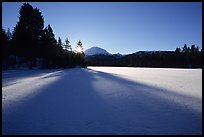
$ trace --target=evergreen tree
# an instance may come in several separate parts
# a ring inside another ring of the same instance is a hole
[[[71,44],[70,46],[70,42],[67,37],[65,40],[65,49],[69,51],[72,51]]]
[[[59,36],[58,41],[59,42],[57,42],[60,47],[64,46],[62,44],[61,38]]]
[[[76,52],[83,53],[83,49],[82,42],[79,40],[75,49]]]
[[[14,29],[12,41],[12,46],[13,44],[15,54],[18,56],[24,57],[29,62],[29,68],[32,68],[35,64],[35,60],[38,55],[39,57],[39,53],[40,39],[41,39],[44,26],[44,20],[39,9],[35,8],[35,9],[28,3],[24,3],[20,9],[19,14],[20,14],[19,19]]]
[[[195,53],[196,50],[195,45],[191,45],[190,53],[191,51],[191,53]]]
[[[183,49],[182,47],[182,52],[187,52],[187,45],[185,43]]]
[[[177,47],[175,51],[176,53],[180,53],[181,51],[181,49]]]
[[[42,49],[43,53],[42,56],[44,60],[45,65],[47,65],[47,67],[54,67],[55,62],[56,64],[57,53],[58,47],[59,47],[56,38],[55,40],[55,36],[51,27],[50,24],[44,29],[44,32],[42,38]]]
[[[197,54],[199,52],[199,48],[200,47],[196,46],[195,51]]]
[[[78,65],[80,65],[82,67],[86,67],[85,60],[84,56],[86,55],[84,54],[83,49],[82,42],[79,40],[76,47],[75,52],[76,50],[76,59],[78,63]]]

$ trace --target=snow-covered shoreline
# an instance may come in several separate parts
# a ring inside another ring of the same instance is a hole
[[[202,134],[202,69],[174,69],[152,68],[135,68],[113,67],[88,67],[88,69],[80,69],[82,68],[49,70],[5,71],[2,72],[2,105],[3,109],[2,118],[3,122],[2,126],[3,134],[69,134],[160,134]]]

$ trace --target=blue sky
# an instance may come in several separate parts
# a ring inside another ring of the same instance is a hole
[[[124,54],[131,53],[142,50],[175,50],[176,47],[182,47],[185,43],[189,46],[193,44],[202,48],[202,3],[200,2],[146,2],[80,2],[29,2],[34,8],[38,8],[41,11],[45,21],[45,28],[49,23],[53,29],[56,38],[61,37],[64,43],[65,37],[68,37],[73,48],[75,48],[77,41],[81,40],[85,50],[93,46],[98,46],[105,49],[111,53],[120,53]],[[23,3],[21,2],[2,2],[2,25],[4,29],[10,28],[12,31],[17,22],[19,14],[18,12]]]

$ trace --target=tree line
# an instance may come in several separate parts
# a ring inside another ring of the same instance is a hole
[[[93,66],[114,66],[135,67],[154,67],[175,68],[202,68],[202,48],[200,51],[198,46],[192,45],[189,47],[185,44],[182,48],[177,47],[174,51],[139,51],[135,53],[129,54],[119,58],[115,57],[116,56],[97,55],[86,57],[87,64]]]
[[[44,19],[41,12],[38,8],[34,8],[28,3],[24,3],[21,7],[19,11],[19,20],[14,28],[12,34],[9,29],[5,31],[2,26],[2,65],[3,69],[16,68],[20,67],[25,64],[31,69],[36,66],[40,66],[40,68],[60,68],[73,67],[78,65],[84,67],[85,65],[84,55],[83,51],[79,52],[72,50],[69,39],[67,37],[65,40],[65,44],[63,44],[60,37],[56,40],[54,35],[53,30],[50,24],[44,28]],[[83,49],[81,41],[78,41],[76,49],[79,48]]]
[[[174,51],[157,51],[149,52],[141,51],[131,54],[129,54],[119,58],[114,56],[98,55],[87,57],[85,62],[83,50],[82,42],[78,41],[76,48],[77,49],[73,51],[68,38],[65,39],[65,43],[63,43],[60,37],[56,40],[52,28],[50,24],[44,28],[44,18],[42,14],[38,8],[34,8],[28,3],[24,3],[21,7],[19,11],[19,20],[14,28],[13,32],[10,32],[10,30],[5,31],[2,26],[2,69],[16,68],[20,67],[26,64],[31,70],[33,67],[48,68],[63,68],[79,66],[84,67],[87,65],[98,66],[115,66],[138,67],[165,67],[188,68],[202,68],[202,48],[200,51],[198,46],[192,45],[190,47],[185,44],[182,48],[177,47]]]

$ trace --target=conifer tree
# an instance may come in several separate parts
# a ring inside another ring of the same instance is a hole
[[[14,29],[12,41],[12,44],[14,48],[14,53],[18,56],[24,57],[29,63],[29,67],[30,69],[34,66],[36,57],[39,56],[39,52],[40,40],[41,39],[44,25],[44,20],[39,9],[35,8],[35,9],[28,3],[24,3],[20,9],[19,14],[20,14],[19,19]]]
[[[63,47],[62,46],[62,42],[60,36],[58,39],[58,42],[57,42],[59,46]]]
[[[72,51],[71,44],[70,46],[70,42],[67,37],[65,40],[65,50]]]

